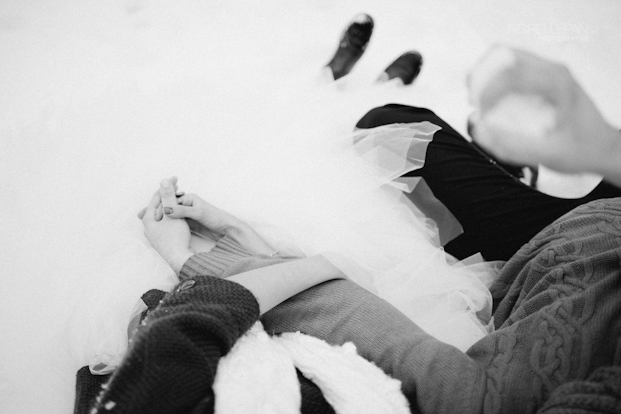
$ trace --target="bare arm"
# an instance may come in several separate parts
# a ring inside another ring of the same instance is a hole
[[[282,302],[309,288],[329,280],[345,278],[344,274],[320,254],[306,258],[282,263],[267,267],[260,268],[228,277],[227,279],[239,283],[251,292],[258,301],[261,315],[265,313]]]

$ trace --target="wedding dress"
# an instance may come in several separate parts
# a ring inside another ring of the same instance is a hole
[[[257,125],[236,127],[236,132],[225,136],[206,136],[199,142],[187,138],[176,141],[173,149],[150,153],[149,163],[174,160],[181,190],[198,194],[209,202],[247,222],[278,251],[299,256],[325,254],[354,281],[385,299],[434,336],[464,351],[491,329],[491,297],[488,288],[495,274],[493,266],[488,266],[479,258],[459,263],[443,251],[439,241],[437,224],[427,218],[402,194],[415,188],[418,179],[403,180],[400,175],[424,166],[426,147],[439,127],[428,122],[413,124],[396,124],[338,135],[334,133],[320,134],[320,128],[282,125],[276,133],[270,134]],[[134,215],[141,206],[122,203],[124,210],[106,214],[109,220],[106,236],[100,239],[106,244],[87,272],[88,282],[78,298],[67,329],[72,356],[83,365],[117,365],[127,348],[127,328],[130,317],[143,309],[136,307],[137,299],[149,289],[169,290],[178,282],[174,273],[150,246],[142,233],[142,223]],[[193,247],[198,251],[209,249],[214,243],[193,237]],[[152,190],[157,189],[160,177],[154,177]]]

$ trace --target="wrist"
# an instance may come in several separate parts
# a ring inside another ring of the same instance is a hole
[[[237,243],[253,254],[265,255],[270,257],[275,253],[275,249],[273,248],[266,242],[248,225],[242,222],[238,222],[227,227],[225,234],[229,239]]]
[[[176,275],[179,275],[181,270],[188,259],[194,255],[193,251],[184,249],[173,253],[167,261],[170,267],[172,268]]]

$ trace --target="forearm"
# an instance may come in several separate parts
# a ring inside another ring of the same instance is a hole
[[[209,252],[197,254],[188,259],[180,271],[180,278],[185,279],[208,276],[223,278],[239,283],[253,293],[260,305],[260,310],[262,314],[287,299],[311,287],[331,279],[344,278],[344,274],[323,256],[317,255],[308,258],[253,256],[236,242],[227,237],[219,241],[215,248]]]
[[[277,264],[267,267],[260,268],[228,277],[229,280],[237,282],[253,293],[259,304],[261,315],[286,300],[311,287],[332,279],[344,278],[344,274],[321,255],[311,257]]]
[[[402,390],[413,407],[419,407],[420,412],[427,413],[481,412],[485,394],[487,372],[479,363],[458,350],[433,338],[388,303],[350,281],[335,280],[310,288],[285,302],[263,315],[262,322],[268,332],[300,331],[325,340],[332,344],[354,343],[360,355],[373,362],[388,374],[402,382]]]

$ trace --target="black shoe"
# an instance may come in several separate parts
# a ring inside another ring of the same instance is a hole
[[[340,78],[348,74],[364,52],[372,35],[374,24],[373,20],[368,14],[360,14],[354,19],[342,34],[338,48],[330,62],[327,65],[332,71],[335,80]]]
[[[403,54],[387,67],[380,77],[379,81],[387,81],[396,78],[400,78],[406,86],[407,85],[411,84],[420,72],[422,65],[422,57],[420,53],[414,51],[410,51]]]

